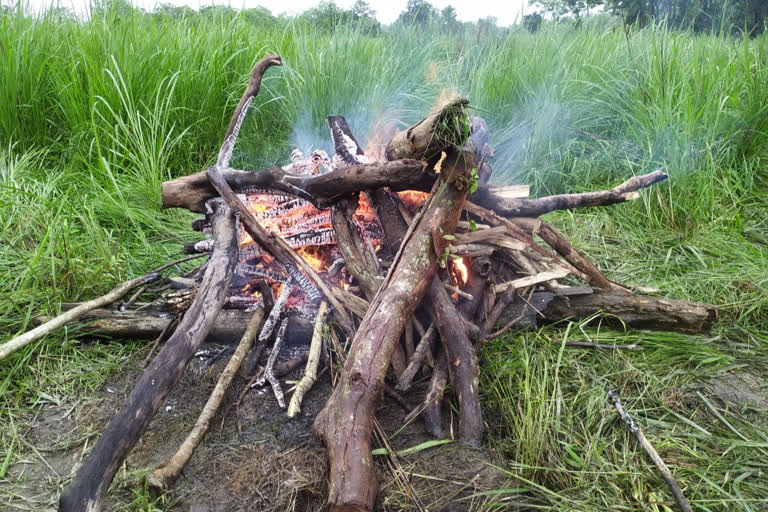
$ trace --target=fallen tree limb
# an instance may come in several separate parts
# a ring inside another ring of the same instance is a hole
[[[467,171],[463,169],[452,172],[452,183],[439,180],[423,209],[423,215],[414,221],[386,278],[373,301],[354,338],[340,380],[325,407],[315,419],[314,434],[323,441],[328,451],[331,467],[329,503],[334,511],[372,511],[378,487],[371,452],[372,421],[375,401],[382,387],[385,374],[395,347],[405,326],[423,297],[437,270],[437,251],[442,248],[433,246],[432,232],[454,233],[467,191],[461,184],[461,178]]]
[[[634,421],[621,402],[619,395],[606,385],[605,390],[607,393],[609,402],[616,408],[621,418],[641,446],[648,455],[659,470],[668,486],[675,500],[682,512],[692,512],[692,508],[685,497],[679,485],[658,453],[645,436],[644,433]]]
[[[659,169],[645,175],[635,176],[627,180],[613,189],[593,192],[557,195],[533,199],[512,199],[504,201],[495,201],[491,194],[481,205],[494,211],[503,217],[537,217],[556,210],[560,210],[593,206],[604,206],[636,199],[639,197],[636,191],[667,179],[669,175]]]
[[[87,312],[112,303],[125,295],[133,289],[157,280],[162,276],[158,271],[122,283],[114,287],[111,291],[104,295],[83,303],[77,307],[67,311],[49,320],[35,328],[0,345],[0,360],[28,345],[42,337],[77,319]]]
[[[240,367],[259,332],[261,324],[264,318],[264,309],[260,307],[252,315],[245,332],[235,352],[222,372],[211,394],[192,429],[175,454],[169,459],[158,466],[149,478],[149,485],[158,490],[167,490],[176,480],[184,467],[209,430],[210,425],[223,400],[225,393]]]
[[[634,328],[673,331],[687,333],[700,333],[709,332],[719,316],[718,308],[708,304],[611,291],[571,296],[553,296],[551,301],[542,311],[545,321],[553,322],[571,318],[586,318],[598,311],[605,312],[603,323],[621,328],[625,325]]]
[[[147,369],[143,373],[121,410],[110,421],[101,437],[72,482],[62,492],[59,503],[59,512],[98,511],[110,484],[121,464],[142,434],[170,391],[179,380],[187,364],[205,338],[224,302],[237,258],[237,234],[235,216],[223,203],[217,201],[212,204],[214,211],[213,222],[216,244],[199,290],[192,304],[177,328]]]

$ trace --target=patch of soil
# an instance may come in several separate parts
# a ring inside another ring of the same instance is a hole
[[[713,395],[726,404],[733,406],[740,410],[768,411],[768,385],[765,380],[745,371],[732,371],[719,376],[709,381],[709,386]]]
[[[326,370],[306,397],[299,418],[288,419],[268,388],[250,390],[238,406],[237,401],[246,382],[239,378],[235,380],[207,436],[195,453],[168,497],[166,509],[201,512],[230,511],[325,511],[327,495],[327,457],[323,446],[312,436],[312,422],[331,393],[330,375]],[[13,483],[13,492],[26,497],[6,504],[8,510],[29,510],[32,497],[37,504],[33,510],[54,510],[59,490],[69,481],[109,420],[122,405],[140,374],[141,354],[135,354],[125,371],[111,378],[93,399],[76,407],[52,407],[41,412],[30,423],[26,439],[43,457],[34,457],[32,448],[22,447],[21,461],[11,466],[7,480]],[[503,488],[507,479],[505,474],[489,465],[498,463],[490,451],[467,448],[453,442],[402,457],[376,456],[380,490],[377,510],[421,510],[468,511],[483,500],[471,496],[479,491]],[[104,510],[133,510],[131,503],[144,477],[159,463],[173,454],[190,430],[214,386],[225,360],[203,370],[193,359],[181,381],[172,392],[116,477]],[[401,429],[405,411],[390,399],[384,396],[376,418],[396,451],[431,440],[418,420]],[[446,406],[444,424],[456,428],[458,421]],[[303,371],[303,366],[288,378],[296,379]],[[421,393],[414,393],[412,401],[416,402]]]

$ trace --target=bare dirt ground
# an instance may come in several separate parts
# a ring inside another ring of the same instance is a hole
[[[330,376],[327,370],[305,399],[299,418],[289,420],[268,389],[248,391],[239,406],[235,405],[246,382],[237,378],[204,443],[199,447],[174,488],[156,508],[150,507],[142,479],[160,462],[173,454],[190,429],[214,385],[225,361],[204,369],[194,360],[116,477],[104,510],[187,510],[197,512],[232,511],[302,511],[325,510],[327,486],[327,461],[324,448],[311,434],[312,421],[330,394]],[[10,467],[2,487],[5,495],[10,496],[9,510],[55,510],[59,491],[71,478],[113,414],[119,409],[139,375],[143,353],[136,353],[125,364],[126,369],[108,380],[94,396],[82,397],[77,402],[53,404],[29,413],[19,431],[22,437],[21,460]],[[473,509],[491,498],[478,495],[483,491],[501,488],[508,484],[506,475],[492,466],[500,463],[491,451],[471,449],[453,442],[396,458],[396,465],[388,456],[377,456],[380,487],[378,510],[464,511]],[[431,440],[418,420],[401,429],[404,412],[393,400],[383,399],[376,417],[397,451]],[[458,421],[445,406],[447,431]],[[517,508],[511,503],[499,503],[498,511]]]

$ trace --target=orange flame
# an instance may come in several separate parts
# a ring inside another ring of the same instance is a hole
[[[398,195],[405,204],[409,209],[414,209],[420,206],[429,197],[429,193],[420,191],[409,190],[405,191],[398,192]]]
[[[321,271],[325,270],[323,260],[319,253],[317,246],[306,246],[308,247],[303,247],[297,250],[297,254],[303,258],[306,262],[310,264],[315,271]]]
[[[459,279],[459,285],[466,285],[468,278],[469,270],[463,258],[458,258],[453,260],[452,264],[454,273]]]

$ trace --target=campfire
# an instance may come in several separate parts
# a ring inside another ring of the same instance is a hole
[[[196,425],[177,453],[154,472],[149,484],[161,489],[171,486],[205,433],[226,389],[239,372],[253,385],[269,385],[289,418],[301,414],[301,400],[316,380],[321,359],[336,372],[334,392],[314,421],[314,434],[326,445],[330,466],[329,503],[333,510],[373,510],[378,488],[371,450],[375,403],[384,391],[404,407],[404,423],[419,419],[434,437],[444,436],[441,412],[448,381],[459,411],[458,438],[464,444],[479,445],[483,434],[478,358],[486,341],[513,328],[607,313],[606,321],[636,327],[698,332],[709,330],[718,315],[713,306],[632,293],[633,287],[612,282],[580,251],[539,216],[555,210],[619,203],[639,198],[638,191],[668,178],[662,170],[631,178],[611,190],[529,199],[527,186],[490,186],[493,153],[487,122],[468,113],[466,100],[450,100],[418,123],[383,140],[380,133],[372,138],[374,146],[363,150],[342,116],[327,117],[334,153],[294,151],[287,165],[256,171],[232,169],[229,162],[244,119],[268,67],[281,64],[280,57],[267,56],[258,63],[231,120],[215,164],[209,169],[162,184],[163,206],[205,214],[192,225],[202,237],[185,245],[186,259],[206,258],[198,268],[183,276],[164,276],[178,261],[119,286],[105,296],[79,305],[3,346],[0,358],[75,318],[91,322],[91,329],[104,335],[153,337],[164,344],[148,365],[120,412],[113,418],[60,500],[61,511],[98,510],[114,475],[207,337],[237,345]],[[288,400],[282,388],[281,377],[305,362],[304,375]],[[153,307],[134,307],[142,293],[162,294]],[[102,309],[137,287],[138,291],[118,308]],[[429,382],[423,395],[413,393],[416,377]]]

